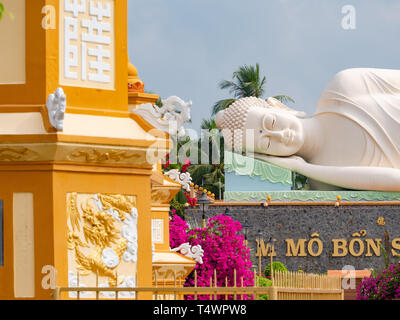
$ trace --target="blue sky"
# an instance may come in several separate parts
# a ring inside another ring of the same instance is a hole
[[[287,94],[294,98],[297,103],[288,105],[312,115],[322,92],[329,81],[338,71],[353,67],[366,67],[400,69],[400,0],[249,0],[245,1],[233,0],[128,0],[128,45],[131,62],[138,68],[140,78],[145,82],[146,90],[159,94],[163,98],[174,95],[193,102],[191,128],[198,130],[202,119],[210,117],[213,103],[220,99],[229,97],[229,93],[218,88],[219,80],[231,79],[233,71],[242,65],[259,63],[263,74],[267,77],[266,97],[279,94]],[[342,29],[342,8],[346,4],[356,8],[356,30],[346,30]]]

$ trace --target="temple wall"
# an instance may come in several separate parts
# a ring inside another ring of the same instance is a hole
[[[380,268],[384,266],[383,252],[379,250],[378,241],[381,241],[387,252],[392,263],[397,261],[393,254],[400,253],[400,231],[398,227],[400,220],[400,205],[382,205],[362,203],[355,205],[341,205],[335,208],[335,201],[330,205],[323,205],[307,204],[297,205],[289,203],[285,205],[270,205],[265,208],[258,203],[236,203],[214,204],[209,207],[206,214],[207,219],[220,214],[229,216],[243,224],[246,218],[250,226],[248,233],[248,243],[253,264],[258,270],[257,241],[257,234],[260,229],[263,233],[263,242],[261,242],[262,266],[263,271],[270,261],[269,251],[267,252],[268,240],[271,236],[276,239],[274,260],[282,261],[289,270],[295,271],[302,270],[306,272],[325,272],[329,270],[340,270],[347,265],[351,265],[357,270],[368,268]],[[186,219],[192,226],[201,227],[201,212],[199,208],[185,210]]]

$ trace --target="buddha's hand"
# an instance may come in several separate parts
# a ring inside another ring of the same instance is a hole
[[[255,153],[254,156],[256,158],[267,162],[272,164],[292,171],[296,171],[297,172],[302,170],[307,164],[304,159],[298,156],[282,157],[271,156],[263,154]]]

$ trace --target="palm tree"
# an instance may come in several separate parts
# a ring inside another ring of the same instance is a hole
[[[220,111],[227,108],[238,99],[246,97],[254,97],[261,98],[265,92],[264,86],[265,87],[267,81],[265,76],[261,78],[259,65],[257,62],[256,66],[248,66],[246,65],[239,67],[239,69],[233,73],[232,81],[224,80],[219,83],[219,88],[223,90],[228,89],[234,98],[220,100],[214,104],[212,114],[215,115]],[[276,95],[275,98],[283,103],[290,101],[295,102],[290,96],[284,95]]]
[[[215,194],[217,199],[222,199],[222,194],[224,187],[225,180],[224,171],[224,166],[223,162],[218,164],[203,164],[193,165],[189,167],[189,171],[191,175],[193,183],[199,185]]]
[[[211,118],[212,119],[203,119],[201,126],[201,129],[206,130],[207,134],[202,139],[208,139],[208,155],[207,153],[208,160],[206,164],[197,164],[191,165],[188,169],[191,175],[193,183],[199,185],[215,194],[217,199],[222,199],[225,179],[224,174],[224,145],[223,138],[217,128],[215,119]],[[202,148],[202,140],[198,141],[199,159],[203,159],[206,152]],[[218,163],[213,163],[213,155],[218,157]]]

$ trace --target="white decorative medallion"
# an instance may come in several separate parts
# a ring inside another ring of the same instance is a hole
[[[177,169],[173,169],[169,171],[164,173],[164,174],[173,180],[181,184],[183,189],[188,192],[190,192],[190,185],[192,181],[192,180],[191,176],[189,172],[182,173]]]
[[[197,262],[201,264],[203,264],[203,260],[202,258],[204,254],[204,251],[200,245],[192,246],[188,243],[183,243],[178,247],[170,250],[176,252],[180,252],[181,254],[193,259]]]
[[[66,95],[61,87],[56,89],[55,93],[49,95],[47,102],[47,106],[49,119],[51,125],[59,131],[63,131],[64,120],[66,109]]]

